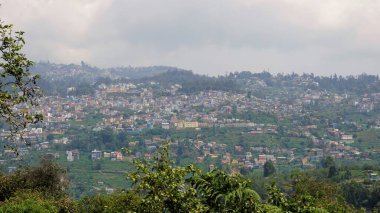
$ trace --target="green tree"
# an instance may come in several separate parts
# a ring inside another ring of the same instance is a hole
[[[296,172],[292,174],[292,179],[291,183],[292,185],[292,191],[290,199],[290,203],[292,203],[293,208],[297,208],[297,206],[312,206],[320,208],[324,208],[330,212],[354,212],[352,208],[341,198],[339,189],[337,184],[329,180],[323,179],[318,179],[314,177],[304,174]]]
[[[10,175],[0,175],[0,201],[3,201],[11,197],[18,191],[22,190],[26,190],[37,191],[48,197],[54,197],[59,198],[65,196],[68,183],[64,176],[65,173],[63,169],[56,164],[47,159],[42,159],[40,165],[34,168],[30,167],[25,167],[16,171]]]
[[[310,213],[321,213],[334,212],[338,213],[343,212],[355,212],[354,210],[344,203],[338,202],[335,196],[329,197],[318,195],[322,190],[317,189],[318,193],[313,195],[308,193],[308,189],[299,191],[297,190],[289,196],[287,196],[278,189],[274,183],[268,188],[268,204],[275,206],[281,209],[283,211],[278,211],[278,209],[272,210],[273,207],[269,206],[271,209],[270,211],[263,211],[266,212],[287,212]],[[302,182],[311,179],[304,179],[305,176],[298,176]],[[299,181],[294,187],[298,188],[300,185]],[[335,201],[330,204],[329,200]],[[312,184],[312,188],[316,186]],[[307,186],[306,188],[311,188]],[[326,195],[330,196],[330,194]]]
[[[342,193],[346,201],[351,204],[358,208],[365,206],[370,198],[370,193],[366,186],[364,184],[355,182],[356,181],[353,181],[343,184],[342,189]]]
[[[43,198],[39,193],[28,192],[24,192],[22,193],[18,192],[15,196],[6,201],[0,205],[0,212],[13,213],[58,213],[59,209],[52,200],[48,200]]]
[[[380,186],[378,186],[372,190],[370,198],[368,203],[368,207],[372,209],[377,208],[378,211],[380,211]]]
[[[338,168],[337,170],[336,166],[330,166],[329,169],[328,174],[328,178],[331,178],[337,176],[339,173]]]
[[[348,169],[347,169],[343,175],[342,178],[343,180],[347,180],[351,179],[352,175],[351,171]]]
[[[201,203],[199,199],[197,198],[195,189],[186,184],[185,177],[190,176],[197,170],[193,165],[191,165],[184,167],[173,167],[174,163],[173,161],[169,159],[168,143],[158,150],[158,151],[154,157],[152,162],[135,162],[136,171],[128,174],[128,178],[133,182],[133,187],[132,192],[136,193],[141,199],[141,203],[138,208],[138,211],[143,212],[203,212],[206,208]]]
[[[322,168],[330,168],[331,166],[335,166],[335,162],[333,158],[330,156],[327,157],[321,160],[321,164]]]
[[[211,212],[255,212],[259,211],[261,204],[260,197],[254,190],[249,187],[250,183],[251,182],[245,179],[240,176],[231,176],[220,170],[216,169],[212,171],[207,173],[196,173],[193,177],[189,179],[192,184],[197,191],[198,197],[200,197],[204,205],[208,206]]]
[[[21,51],[25,43],[23,36],[24,32],[18,31],[14,32],[12,29],[12,25],[3,24],[0,19],[0,115],[9,125],[12,135],[24,128],[29,124],[39,122],[42,118],[41,114],[31,112],[30,108],[38,105],[38,98],[42,95],[39,86],[37,85],[38,75],[32,76],[29,69],[33,64],[33,62],[27,59],[25,55]]]
[[[267,202],[270,204],[274,206],[280,207],[280,208],[285,210],[289,208],[289,203],[287,199],[285,194],[280,191],[274,183],[271,183],[273,184],[269,187],[268,188],[268,198]]]
[[[189,165],[184,167],[174,166],[174,162],[169,157],[168,145],[164,145],[156,154],[152,162],[143,163],[139,161],[135,163],[137,170],[127,175],[133,181],[133,189],[129,191],[137,195],[141,198],[136,211],[145,212],[259,212],[262,206],[259,195],[250,187],[251,183],[247,180],[240,176],[231,176],[222,171],[217,169],[207,173],[204,173],[193,165]]]
[[[83,198],[78,202],[79,206],[80,212],[93,213],[97,213],[101,212],[105,213],[110,212],[108,213],[125,212],[137,212],[138,208],[140,204],[141,200],[139,196],[131,192],[125,193],[117,193],[110,195],[97,195],[93,197],[87,197]]]
[[[264,171],[264,177],[268,177],[275,173],[275,167],[272,161],[270,159],[268,162],[267,160],[263,167]]]

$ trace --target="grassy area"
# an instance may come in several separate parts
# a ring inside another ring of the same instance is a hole
[[[354,144],[356,145],[362,149],[380,149],[380,129],[368,129],[357,134],[356,142],[358,142]]]
[[[90,153],[81,153],[80,159],[72,162],[67,162],[66,156],[64,152],[60,152],[60,158],[57,159],[57,163],[67,170],[67,174],[71,181],[71,185],[70,194],[77,198],[81,197],[85,195],[90,195],[98,193],[98,189],[103,189],[107,187],[117,189],[124,189],[130,186],[130,182],[126,178],[127,173],[132,170],[133,166],[131,162],[125,161],[112,161],[109,159],[104,159],[97,161],[92,161],[90,158]]]

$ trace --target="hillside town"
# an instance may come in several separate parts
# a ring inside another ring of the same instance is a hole
[[[255,97],[250,91],[268,88],[264,81],[256,78],[249,79],[246,83],[246,91],[201,91],[197,93],[185,94],[179,91],[183,87],[179,84],[164,86],[154,81],[143,83],[121,83],[99,84],[93,95],[73,96],[69,94],[78,88],[72,87],[67,88],[67,96],[45,96],[40,101],[40,108],[36,110],[44,115],[44,121],[37,126],[26,129],[23,133],[23,139],[31,146],[21,147],[17,156],[9,149],[4,149],[0,156],[2,164],[7,164],[6,161],[15,162],[34,150],[43,150],[54,153],[54,148],[58,145],[69,147],[77,135],[70,133],[69,129],[76,128],[99,132],[109,128],[115,134],[122,132],[133,135],[142,134],[149,129],[160,129],[170,132],[193,131],[196,136],[212,129],[234,129],[241,132],[250,142],[244,140],[227,143],[209,138],[177,138],[172,142],[173,148],[181,141],[185,141],[195,149],[197,155],[192,156],[193,162],[204,163],[205,158],[212,159],[208,165],[211,169],[216,165],[227,165],[234,172],[239,172],[239,168],[257,169],[263,166],[266,161],[270,160],[276,164],[291,165],[305,167],[315,167],[325,156],[332,156],[336,159],[355,160],[369,160],[380,152],[379,148],[368,150],[359,149],[357,132],[370,128],[375,129],[380,128],[380,117],[375,117],[370,126],[364,122],[342,119],[336,122],[317,115],[316,111],[324,108],[337,109],[345,107],[355,113],[372,113],[380,102],[380,93],[359,95],[351,93],[337,93],[318,87],[318,83],[306,78],[299,77],[292,80],[293,84],[280,91],[273,90],[273,97]],[[115,161],[131,160],[137,158],[150,158],[152,153],[168,138],[162,135],[152,137],[148,135],[137,141],[126,141],[127,149],[136,150],[137,144],[144,143],[136,152],[122,153],[122,147],[116,147],[112,150],[95,147],[91,150],[65,149],[65,157],[70,162],[78,160],[84,156],[91,156],[91,160],[109,159]],[[270,144],[253,142],[262,135],[283,139]],[[294,141],[303,145],[284,146],[283,138]],[[293,90],[298,84],[310,87],[306,90]],[[9,133],[3,130],[0,136],[5,141]],[[10,164],[10,172],[15,165]],[[347,125],[351,128],[338,128]],[[64,157],[55,152],[55,156]]]

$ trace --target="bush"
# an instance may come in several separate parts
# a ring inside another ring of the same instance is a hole
[[[13,196],[13,194],[20,190],[29,190],[36,191],[40,192],[46,196],[50,196],[58,198],[64,196],[66,188],[68,184],[64,177],[64,170],[56,164],[51,161],[47,159],[42,159],[40,165],[37,167],[32,168],[30,167],[26,167],[18,170],[10,175],[0,175],[0,201],[3,201]]]
[[[120,194],[104,195],[99,195],[92,197],[85,197],[79,201],[79,206],[80,212],[94,213],[99,212],[125,212],[136,211],[141,202],[140,198],[136,195],[132,193],[118,193]]]
[[[56,207],[52,201],[43,199],[41,194],[40,193],[32,192],[18,192],[17,194],[8,200],[7,200],[1,205],[0,206],[0,212],[13,213],[50,213],[59,212],[57,207]]]

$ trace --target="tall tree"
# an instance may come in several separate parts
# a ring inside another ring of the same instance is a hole
[[[33,76],[28,69],[34,64],[21,51],[25,43],[23,36],[24,32],[20,31],[13,31],[12,25],[3,24],[0,19],[0,115],[9,125],[12,135],[17,132],[25,128],[28,124],[39,122],[42,118],[41,114],[32,112],[31,108],[38,105],[38,98],[42,95],[39,86],[37,85],[38,75]]]
[[[330,156],[327,157],[321,160],[321,164],[322,168],[328,168],[332,166],[335,166],[335,163],[334,158],[333,158]]]
[[[337,168],[335,167],[337,166],[330,166],[329,169],[328,174],[328,178],[330,178],[334,177],[339,174],[339,172]]]
[[[267,177],[275,173],[275,168],[273,162],[270,160],[268,161],[264,164],[263,170],[264,168],[264,177]]]

